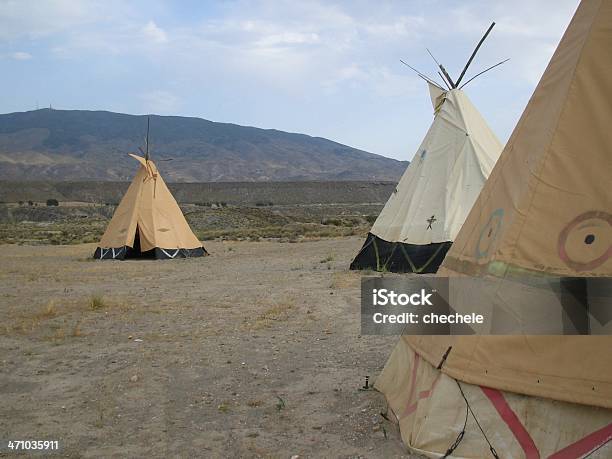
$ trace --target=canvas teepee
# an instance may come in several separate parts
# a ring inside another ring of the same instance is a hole
[[[140,163],[140,167],[115,212],[94,254],[95,259],[119,259],[144,257],[162,259],[197,257],[208,255],[201,243],[191,230],[181,210],[154,164],[149,158],[148,143],[148,127],[147,130],[146,150],[143,157],[129,154]]]
[[[563,37],[509,141],[437,275],[487,276],[492,279],[519,276],[590,278],[612,276],[612,47],[612,0],[583,0]],[[403,440],[413,449],[433,457],[479,458],[493,456],[539,458],[612,457],[612,336],[530,336],[513,336],[401,337],[375,385],[384,394],[400,426]]]
[[[362,248],[350,265],[351,269],[389,270],[395,272],[429,273],[436,272],[456,236],[502,150],[501,143],[463,91],[457,87],[446,91],[429,83],[434,115],[434,120],[416,154],[371,229]]]

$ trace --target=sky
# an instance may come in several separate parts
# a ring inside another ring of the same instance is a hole
[[[328,139],[396,159],[411,160],[433,117],[426,83],[400,62],[400,58],[425,73],[436,77],[436,67],[426,48],[443,64],[455,80],[479,39],[493,20],[497,23],[467,73],[468,77],[508,57],[510,61],[466,85],[465,91],[503,142],[509,137],[577,6],[579,0],[415,0],[393,1],[377,0],[329,1],[262,0],[258,1],[140,0],[0,0],[0,114],[42,108],[104,110],[126,113],[195,116],[216,121],[303,133]]]

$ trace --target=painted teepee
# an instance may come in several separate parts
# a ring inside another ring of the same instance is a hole
[[[446,91],[429,82],[431,100],[434,111],[434,119],[423,141],[401,179],[371,229],[362,248],[350,265],[350,269],[368,269],[398,272],[431,273],[437,271],[490,173],[502,149],[502,144],[464,92],[456,87]]]
[[[551,279],[560,276],[586,280],[595,277],[612,277],[612,52],[612,0],[583,0],[570,24],[500,158],[437,275],[465,275],[507,279],[517,275]],[[399,425],[406,445],[431,457],[468,458],[495,457],[612,458],[612,336],[513,336],[401,337],[375,385],[385,395]]]
[[[198,257],[208,254],[191,230],[181,210],[161,176],[155,164],[149,157],[148,126],[147,126],[146,149],[143,156],[129,154],[141,164],[138,171],[116,210],[94,254],[95,259],[120,259],[141,257],[163,259]]]

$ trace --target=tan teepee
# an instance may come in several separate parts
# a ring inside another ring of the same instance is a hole
[[[207,254],[201,243],[191,230],[178,205],[153,162],[142,157],[131,154],[140,164],[140,168],[116,210],[93,256],[98,259],[120,259],[143,256],[160,259],[194,257],[202,256]]]
[[[496,277],[523,276],[612,277],[612,98],[612,0],[583,0],[513,133],[439,271],[439,275],[463,275]],[[612,457],[612,336],[517,336],[439,337],[401,337],[375,386],[384,393],[402,429],[402,438],[412,448],[433,457],[489,458],[494,450],[499,457],[553,457],[557,458]]]

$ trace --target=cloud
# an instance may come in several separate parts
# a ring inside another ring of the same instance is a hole
[[[535,2],[528,0],[514,0],[510,8],[507,2],[489,2],[484,4],[480,1],[466,2],[445,12],[441,22],[454,26],[438,30],[442,39],[460,39],[463,43],[476,42],[492,21],[496,22],[494,29],[476,59],[489,65],[508,57],[512,59],[504,67],[507,75],[510,69],[514,81],[521,81],[529,85],[535,85],[541,76],[565,29],[577,5],[578,0],[542,0]],[[475,67],[470,71],[476,71]]]
[[[421,36],[427,24],[423,16],[403,16],[397,19],[390,18],[385,21],[381,22],[366,23],[362,25],[364,31],[371,37],[378,37],[382,39],[389,40],[405,39],[408,37],[412,37],[416,38]]]
[[[321,40],[317,33],[300,33],[284,31],[286,32],[277,33],[264,36],[255,42],[255,46],[261,47],[282,46],[292,45],[313,44],[317,43]]]
[[[85,1],[77,2],[69,0],[41,0],[34,2],[19,0],[3,0],[0,10],[0,39],[10,40],[24,37],[35,39],[63,32],[82,25],[95,23],[105,19],[113,11],[114,5],[107,5],[107,9],[98,1]]]
[[[158,44],[165,43],[169,40],[168,39],[166,32],[161,28],[151,19],[142,29],[142,31],[146,38],[147,38]]]
[[[162,90],[154,90],[139,95],[143,105],[142,107],[146,113],[152,113],[166,115],[176,114],[181,104],[179,98],[170,92]]]
[[[94,0],[79,2],[73,9],[69,0],[41,0],[34,13],[28,14],[23,2],[9,0],[0,15],[0,24],[7,24],[13,35],[20,33],[30,36],[53,36],[52,56],[78,58],[85,52],[115,56],[142,56],[155,62],[172,63],[177,72],[195,77],[207,67],[201,56],[214,58],[218,73],[225,68],[227,72],[241,71],[286,90],[333,86],[334,82],[359,79],[365,86],[368,80],[375,86],[376,69],[387,68],[378,74],[388,80],[407,79],[408,72],[397,63],[399,58],[420,59],[426,45],[451,69],[458,71],[464,58],[487,25],[490,18],[497,18],[498,25],[471,70],[488,65],[509,56],[518,77],[530,85],[537,81],[562,30],[575,0],[564,0],[562,7],[550,9],[550,1],[527,6],[526,0],[516,0],[518,13],[504,4],[477,0],[443,8],[428,8],[383,2],[375,7],[367,3],[332,3],[316,1],[302,2],[261,0],[257,2],[239,0],[227,4],[215,15],[192,21],[170,21],[162,28],[153,17],[142,25],[142,5],[110,1],[113,8],[104,8],[104,2]],[[357,67],[371,76],[347,78],[342,72]],[[432,74],[431,61],[425,69]],[[547,20],[544,25],[540,19],[545,16]]]
[[[9,57],[10,57],[15,60],[27,60],[32,59],[32,55],[29,53],[21,51],[17,51],[10,54]]]
[[[405,75],[401,75],[386,66],[375,67],[355,64],[357,63],[353,63],[338,70],[321,84],[327,93],[336,93],[346,88],[362,90],[364,96],[369,95],[384,98],[393,98],[410,94],[423,89],[421,82],[406,78]]]

